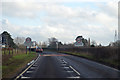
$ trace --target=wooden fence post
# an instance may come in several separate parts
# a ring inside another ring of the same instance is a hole
[[[18,52],[18,47],[17,49],[17,54]]]
[[[15,52],[17,55],[17,49],[16,47]]]
[[[12,49],[12,56],[13,54],[13,47]]]
[[[8,48],[9,52],[9,56],[10,54],[10,48]]]
[[[26,55],[27,53],[27,45],[26,47]]]
[[[5,48],[3,49],[4,51],[4,56],[5,54]]]

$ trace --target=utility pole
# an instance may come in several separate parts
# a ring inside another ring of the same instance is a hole
[[[116,42],[117,38],[117,30],[115,30],[114,42]]]

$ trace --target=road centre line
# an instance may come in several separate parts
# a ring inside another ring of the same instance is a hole
[[[78,74],[79,75],[81,74],[71,66],[65,68],[71,68],[73,71],[68,71],[66,72],[71,72],[75,71],[74,72]],[[81,78],[78,76],[76,77],[68,77],[71,78]],[[63,62],[66,63],[68,63],[66,61],[62,59]]]
[[[69,66],[72,70],[73,68],[73,72],[74,71],[79,75],[81,74],[71,66]]]

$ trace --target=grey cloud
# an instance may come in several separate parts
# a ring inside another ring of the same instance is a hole
[[[118,1],[110,1],[105,4],[100,4],[100,3],[97,5],[103,13],[104,13],[112,17],[113,17],[117,18],[118,16]]]
[[[43,25],[31,27],[25,26],[21,28],[21,26],[12,24],[6,24],[10,27],[5,28],[10,32],[15,34],[14,36],[19,35],[24,37],[29,36],[30,36],[34,39],[39,41],[44,40],[45,40],[49,37],[53,37],[54,36],[63,41],[74,41],[74,38],[79,35],[83,35],[83,37],[89,38],[89,37],[99,42],[105,43],[108,42],[112,41],[111,35],[112,37],[114,33],[112,33],[113,29],[117,29],[116,24],[117,20],[114,16],[110,16],[109,13],[105,13],[104,10],[100,12],[98,12],[95,10],[90,9],[90,10],[83,9],[79,7],[75,8],[74,9],[63,5],[55,4],[41,4],[37,3],[33,4],[28,4],[28,6],[25,6],[27,5],[21,3],[17,4],[9,3],[4,3],[3,6],[3,14],[6,16],[16,17],[18,18],[23,17],[33,19],[32,17],[38,18],[39,17],[35,17],[39,15],[38,13],[41,11],[45,11],[46,13],[44,17],[42,18],[40,18],[43,24]],[[11,29],[16,28],[14,31]],[[2,21],[6,23],[8,22],[4,21]]]

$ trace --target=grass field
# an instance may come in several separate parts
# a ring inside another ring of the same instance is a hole
[[[29,55],[29,53],[27,54],[23,53],[19,54],[17,54],[9,58],[8,60],[2,61],[2,77],[5,78],[10,78],[17,74],[19,71],[20,73],[20,70],[26,66],[26,64],[37,57],[37,54],[35,52],[31,52]]]

